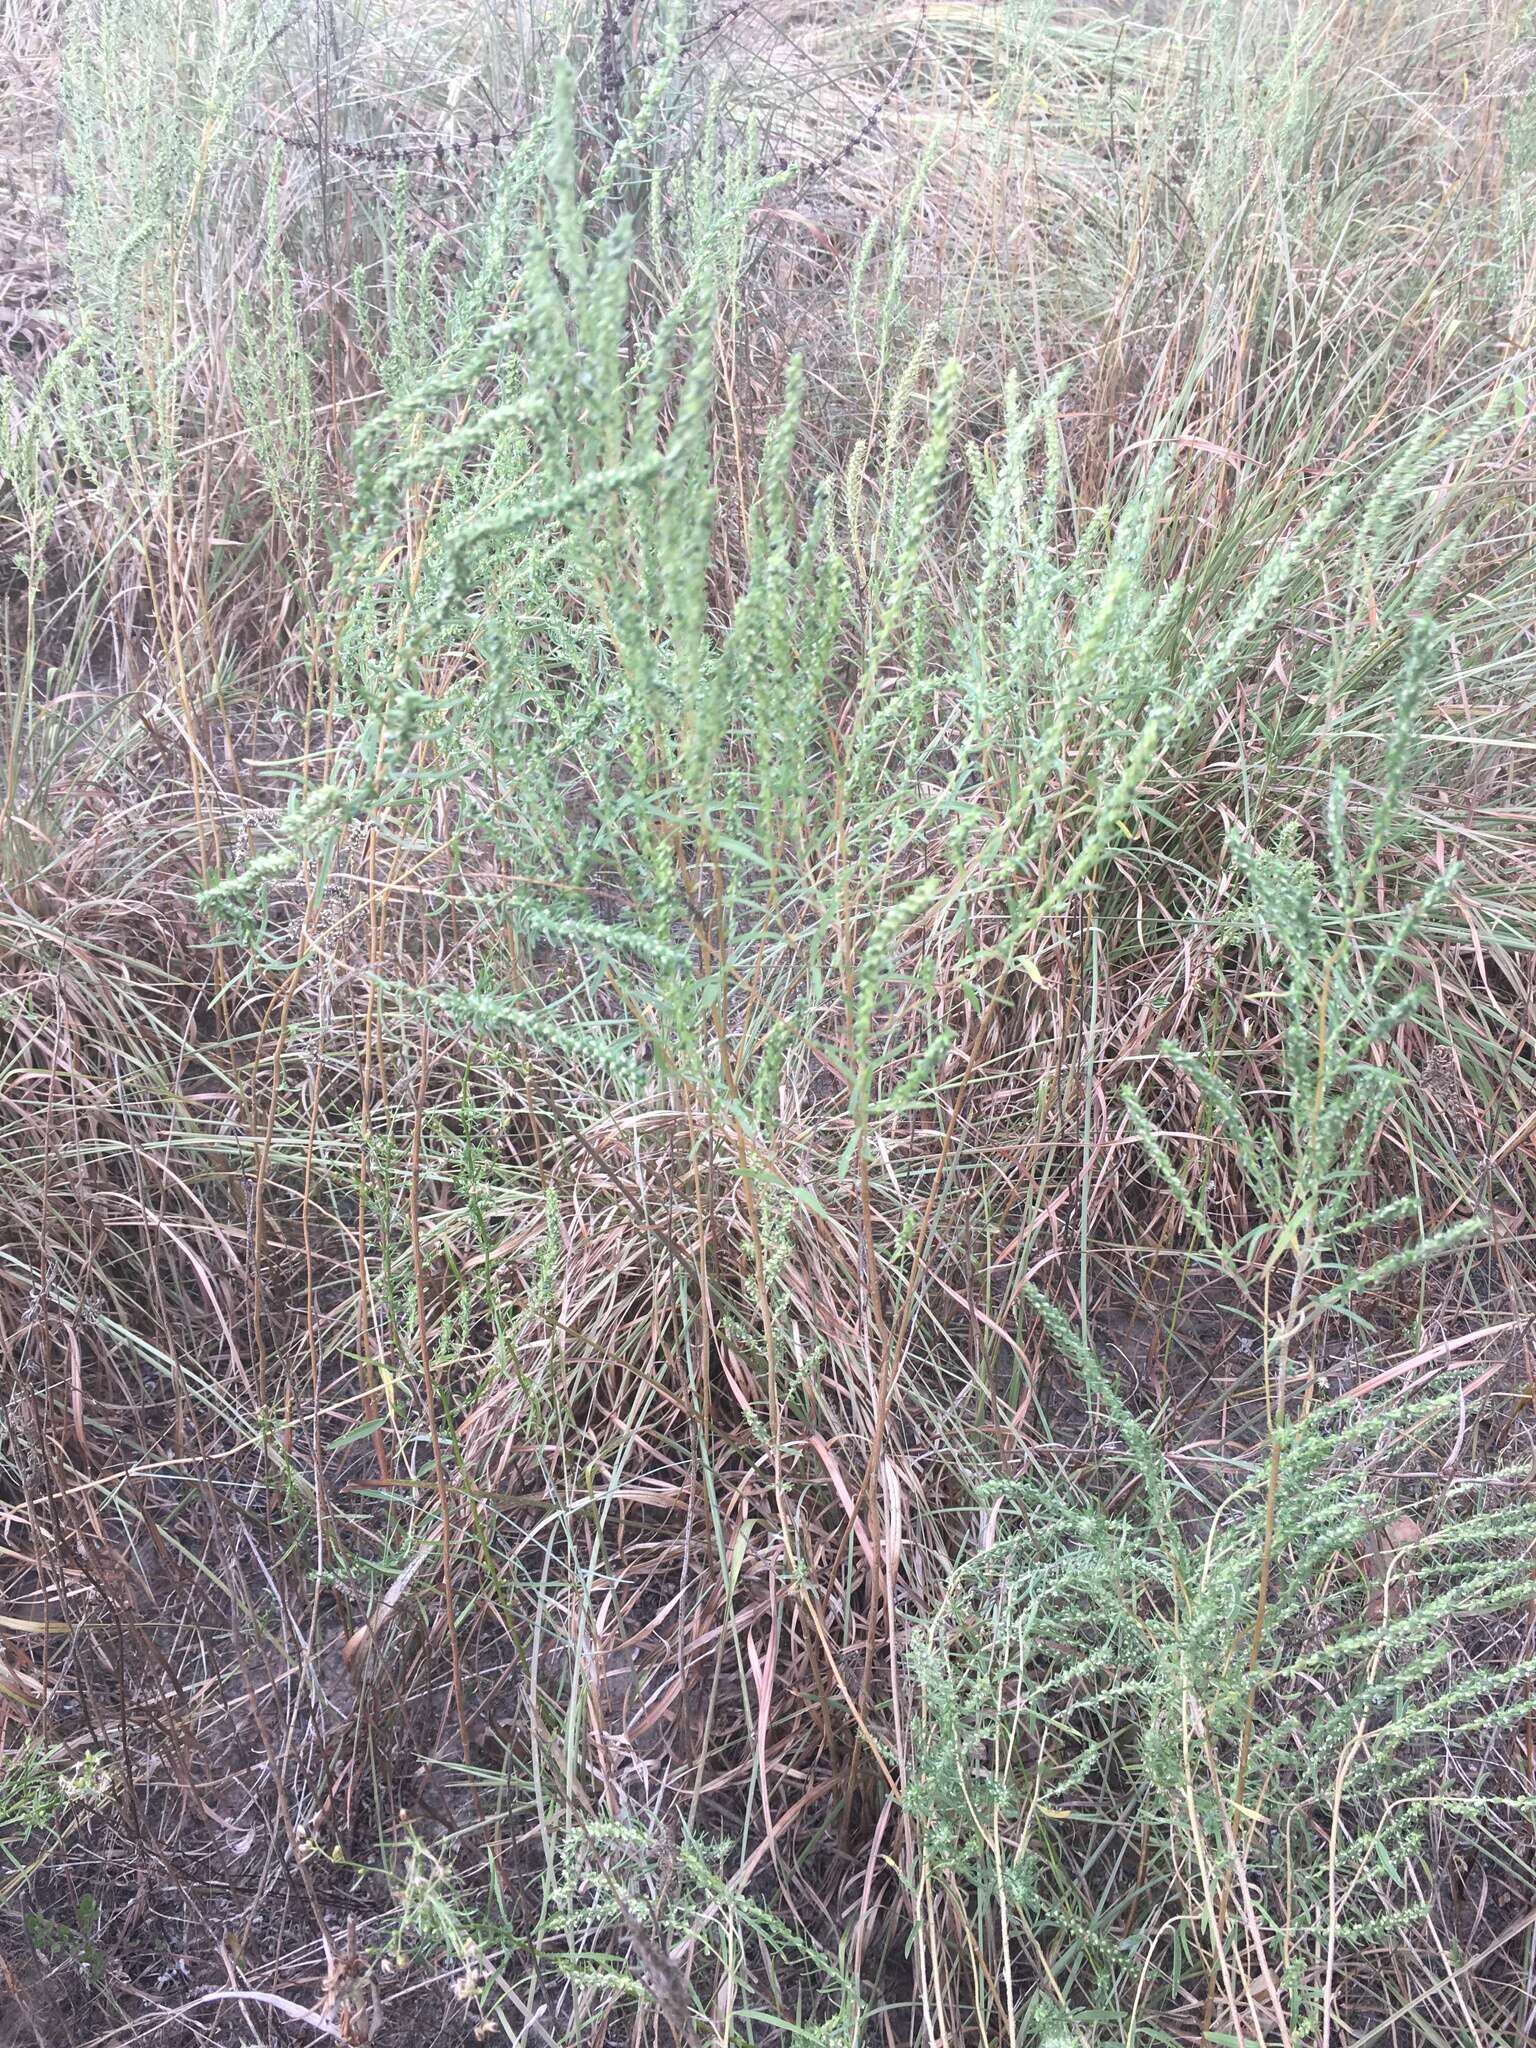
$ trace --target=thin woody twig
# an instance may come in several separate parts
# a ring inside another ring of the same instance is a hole
[[[438,172],[487,150],[494,156],[520,139],[524,130],[496,126],[486,131],[471,127],[467,137],[442,140],[356,142],[293,132],[272,125],[258,131],[269,139],[318,158],[332,156],[357,165],[402,166],[430,163]],[[843,166],[869,140],[910,74],[926,31],[926,0],[907,51],[880,96],[861,121],[833,151],[798,166],[783,158],[775,165],[778,171],[792,173],[797,185],[814,184]],[[600,60],[602,97],[614,109],[623,81],[616,22],[630,11],[621,2],[619,13],[606,8]],[[683,43],[684,52],[716,36],[745,11],[751,0],[734,0]]]

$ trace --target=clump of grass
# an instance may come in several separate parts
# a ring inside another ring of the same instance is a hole
[[[1522,47],[1513,11],[956,8],[545,8],[523,23],[326,19],[113,0],[67,25],[69,346],[6,392],[7,653],[0,1281],[10,1515],[0,1651],[17,1881],[0,1937],[86,1926],[99,1969],[30,1950],[21,1981],[76,2038],[194,2022],[211,1987],[253,2028],[295,2010],[353,2036],[460,2016],[482,2038],[990,2042],[1516,2038],[1529,1936],[1531,1539],[1521,1387],[1530,1182],[1529,353]],[[101,1796],[65,1809],[57,1773],[106,1754]],[[189,1870],[244,1904],[184,1918]]]

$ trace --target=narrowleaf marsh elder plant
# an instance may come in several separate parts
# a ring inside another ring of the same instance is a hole
[[[1530,2031],[1532,1543],[1525,1337],[1532,1129],[1530,162],[1514,5],[703,7],[681,0],[389,13],[80,0],[16,106],[61,98],[58,349],[5,387],[0,443],[7,808],[0,824],[0,1736],[10,1767],[0,1963],[55,2000],[33,2030],[97,2042],[194,2027],[221,2003],[424,2038],[1019,2048],[1022,2043],[1515,2043]]]
[[[910,1807],[921,1822],[918,1892],[924,1969],[935,2010],[993,2040],[1055,2025],[1081,2040],[1112,2024],[1136,2040],[1178,2037],[1192,1997],[1213,2033],[1312,2042],[1369,2032],[1383,1978],[1423,1989],[1425,1948],[1456,1965],[1445,1845],[1468,1831],[1493,1881],[1518,1898],[1528,1861],[1531,1796],[1500,1757],[1525,1714],[1532,1659],[1516,1651],[1532,1590],[1531,1513],[1473,1485],[1432,1501],[1404,1475],[1445,1433],[1458,1398],[1454,1387],[1409,1402],[1324,1403],[1276,1429],[1273,1468],[1233,1488],[1191,1541],[1185,1502],[1149,1494],[1136,1512],[1111,1510],[1060,1481],[997,1482],[984,1489],[991,1543],[959,1567],[911,1651],[919,1707]]]
[[[1247,896],[1228,926],[1268,954],[1281,1008],[1277,1114],[1256,1115],[1208,1058],[1165,1045],[1249,1182],[1259,1223],[1248,1242],[1223,1242],[1134,1091],[1126,1090],[1127,1117],[1187,1223],[1194,1252],[1250,1297],[1261,1336],[1267,1446],[1212,1506],[1178,1493],[1177,1469],[1068,1317],[1028,1282],[1023,1293],[1124,1448],[1134,1506],[1114,1506],[1066,1478],[978,1482],[990,1541],[954,1572],[938,1612],[917,1633],[911,1658],[921,1729],[910,1808],[923,1824],[919,1887],[933,1992],[998,2039],[1029,2028],[1087,2039],[1109,2023],[1162,2039],[1189,1984],[1204,1985],[1204,2026],[1304,2042],[1347,2036],[1373,2015],[1384,1957],[1417,1955],[1444,1903],[1441,1855],[1450,1821],[1472,1824],[1505,1869],[1527,1868],[1531,1794],[1498,1760],[1507,1733],[1525,1719],[1532,1656],[1490,1651],[1517,1642],[1536,1579],[1536,1520],[1499,1485],[1433,1488],[1413,1478],[1466,1398],[1454,1384],[1416,1397],[1320,1397],[1316,1332],[1371,1290],[1450,1253],[1481,1227],[1477,1218],[1422,1236],[1412,1200],[1362,1205],[1360,1189],[1399,1082],[1372,1058],[1413,1009],[1414,993],[1388,996],[1414,937],[1455,882],[1447,873],[1368,940],[1363,915],[1394,832],[1438,641],[1421,627],[1406,639],[1377,800],[1353,832],[1339,779],[1329,792],[1326,874],[1288,845],[1231,847]],[[969,1967],[952,1961],[956,1911],[982,1930]],[[1362,1264],[1370,1241],[1407,1225],[1399,1244]],[[1020,1993],[1019,1960],[1048,1994],[1044,2005]]]

